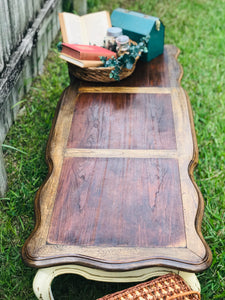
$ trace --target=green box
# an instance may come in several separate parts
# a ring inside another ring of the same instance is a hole
[[[151,35],[147,46],[148,50],[148,53],[142,55],[141,59],[145,61],[149,61],[158,56],[162,54],[164,49],[164,37],[165,27],[159,18],[132,11],[130,11],[121,8],[117,8],[112,12],[111,17],[112,26],[122,28],[123,34],[129,36],[130,39],[138,43],[143,36]]]

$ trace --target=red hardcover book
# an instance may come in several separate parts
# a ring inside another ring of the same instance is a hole
[[[86,45],[74,44],[62,43],[62,49],[61,53],[64,54],[68,55],[76,59],[83,60],[100,60],[99,56],[105,56],[103,57],[111,58],[112,56],[116,57],[117,56],[115,52],[109,50],[102,47],[97,46],[93,45]]]

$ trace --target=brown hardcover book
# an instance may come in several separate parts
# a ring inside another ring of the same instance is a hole
[[[62,49],[61,53],[64,54],[68,55],[76,59],[83,60],[100,60],[100,56],[103,56],[108,58],[108,59],[112,57],[112,56],[116,57],[118,55],[114,52],[109,50],[102,47],[97,46],[93,45],[82,45],[74,44],[62,43]]]
[[[109,12],[105,11],[99,11],[101,12],[92,13],[81,16],[71,13],[64,12],[59,14],[59,20],[62,34],[63,42],[69,43],[74,44],[72,43],[81,44],[87,44],[85,45],[91,44],[101,46],[103,46],[103,41],[107,31],[107,28],[111,27],[111,22]]]
[[[78,66],[82,68],[93,67],[98,67],[103,66],[103,63],[101,61],[95,60],[82,60],[76,59],[65,54],[60,54],[60,56],[59,57],[64,60],[68,62]]]

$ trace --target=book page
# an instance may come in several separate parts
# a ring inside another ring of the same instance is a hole
[[[104,64],[100,61],[84,60],[77,60],[67,55],[61,54],[60,53],[59,57],[64,60],[75,65],[79,66],[83,68],[92,67],[98,67],[103,65]]]
[[[106,11],[100,11],[102,12],[93,13],[85,15],[81,17],[84,20],[87,31],[88,37],[90,44],[99,46],[103,46],[103,42],[105,35],[106,37],[107,28],[111,27],[111,22],[109,13]]]
[[[83,44],[89,44],[87,33],[80,16],[76,15],[72,13],[59,13],[59,18],[62,35],[63,41],[64,42],[74,44],[72,43]]]

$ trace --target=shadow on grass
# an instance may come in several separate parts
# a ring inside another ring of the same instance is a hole
[[[131,283],[116,283],[100,282],[96,281],[88,280],[78,275],[70,274],[64,274],[66,275],[61,275],[57,277],[53,280],[52,286],[52,290],[55,300],[72,300],[76,299],[83,300],[93,300],[115,292],[123,290],[136,285],[137,283],[129,282]]]

